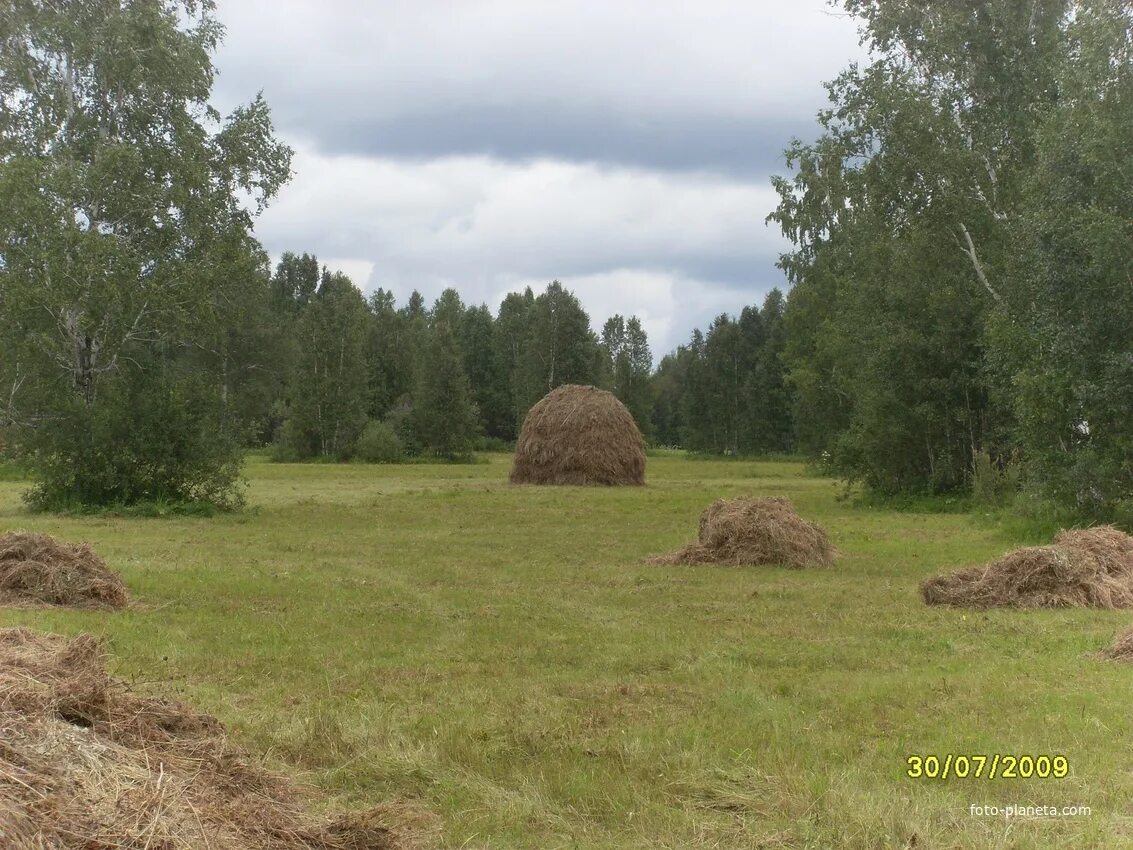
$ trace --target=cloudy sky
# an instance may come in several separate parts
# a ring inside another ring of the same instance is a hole
[[[415,287],[431,302],[445,287],[456,287],[466,302],[497,306],[505,292],[558,279],[580,296],[596,328],[613,312],[641,316],[658,357],[723,311],[736,312],[784,281],[773,263],[785,244],[765,218],[776,202],[768,177],[786,170],[781,153],[791,136],[815,137],[814,113],[826,103],[822,83],[861,55],[854,23],[815,0],[222,0],[218,13],[227,30],[214,100],[223,111],[264,90],[280,136],[295,148],[294,178],[256,225],[259,237],[274,258],[285,250],[314,252],[328,266],[346,271],[366,292],[382,285],[404,300]]]

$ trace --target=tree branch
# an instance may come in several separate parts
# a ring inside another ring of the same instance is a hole
[[[964,238],[967,247],[961,245],[961,250],[969,257],[978,278],[987,291],[990,293],[997,303],[1003,305],[1003,299],[990,283],[978,257],[975,245],[969,232],[964,223],[960,221],[959,226]]]

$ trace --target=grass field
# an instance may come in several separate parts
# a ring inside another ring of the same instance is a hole
[[[344,804],[407,800],[435,814],[445,848],[1024,848],[1133,846],[1133,755],[1129,707],[1133,670],[1093,657],[1131,617],[1119,612],[968,612],[925,608],[915,591],[921,577],[989,558],[1022,541],[964,515],[890,512],[839,502],[833,481],[806,476],[801,463],[650,458],[646,489],[509,488],[507,456],[496,455],[488,465],[388,467],[248,464],[250,508],[241,515],[174,519],[64,518],[24,514],[17,481],[0,482],[2,528],[40,530],[91,543],[123,576],[140,605],[126,614],[2,610],[0,625],[23,625],[69,634],[85,630],[107,635],[117,675],[172,691],[221,718],[241,743],[322,786]],[[715,497],[788,494],[804,515],[827,526],[843,557],[829,570],[646,567],[640,558],[674,548],[693,537],[699,511]],[[1065,754],[1068,779],[915,781],[905,776],[906,756],[913,754]],[[1010,820],[970,815],[970,805],[1090,805],[1090,816]]]

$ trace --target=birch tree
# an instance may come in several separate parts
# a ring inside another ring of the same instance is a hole
[[[203,403],[224,381],[198,372],[200,359],[182,356],[227,319],[225,290],[233,284],[226,258],[257,253],[251,222],[289,177],[290,149],[274,140],[268,107],[260,96],[223,119],[207,102],[215,74],[211,58],[223,31],[208,0],[73,0],[5,0],[0,3],[0,324],[7,417],[21,428],[20,442],[41,478],[39,502],[134,501],[151,498],[225,500],[232,492],[235,447],[217,453],[207,440],[225,432],[223,401]],[[135,412],[125,405],[140,384],[210,415],[214,422],[195,421],[185,439],[185,454],[216,458],[212,472],[193,462],[192,481],[179,475],[161,445],[149,444],[140,433],[123,445],[97,445],[111,433],[134,433],[120,425]],[[162,480],[145,481],[146,466],[163,467]],[[110,430],[82,427],[98,420]]]

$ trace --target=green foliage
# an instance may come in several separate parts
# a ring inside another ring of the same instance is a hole
[[[627,321],[620,315],[616,315],[607,320],[601,336],[601,346],[605,359],[601,371],[610,377],[604,382],[617,398],[622,401],[633,416],[644,436],[648,439],[653,429],[652,416],[654,402],[651,382],[652,368],[652,357],[646,333],[637,316],[631,316]]]
[[[479,452],[498,453],[510,453],[515,451],[515,442],[496,437],[485,435],[475,440],[474,445],[474,449]]]
[[[325,271],[314,299],[301,311],[296,328],[299,352],[291,383],[289,428],[284,440],[299,458],[321,457],[348,460],[367,419],[366,402],[367,377],[366,348],[369,315],[363,296],[345,275]]]
[[[500,429],[494,433],[506,439],[516,439],[528,407],[524,405],[526,395],[522,387],[522,367],[527,350],[527,344],[530,334],[530,319],[535,303],[535,295],[529,286],[523,293],[509,293],[500,304],[495,324],[494,343],[495,360],[502,384],[501,395],[506,401],[498,417]]]
[[[566,384],[594,384],[599,381],[602,354],[597,338],[591,329],[589,316],[573,293],[567,290],[557,281],[553,281],[532,303],[525,317],[526,325],[518,353],[518,360],[512,382],[518,424],[532,406],[554,388]]]
[[[27,464],[40,482],[31,499],[40,508],[76,503],[123,504],[146,499],[206,500],[227,507],[237,504],[238,439],[233,436],[258,407],[242,363],[258,340],[239,324],[263,305],[262,257],[243,198],[262,210],[289,176],[290,150],[274,140],[267,106],[260,97],[222,120],[208,103],[214,72],[210,59],[222,32],[209,3],[168,1],[121,4],[7,4],[3,13],[5,35],[0,50],[0,380]],[[150,435],[133,434],[144,423]]]
[[[433,325],[414,400],[412,413],[414,429],[424,451],[446,459],[467,458],[471,453],[473,442],[479,432],[479,416],[461,356],[456,336],[448,319],[441,316]]]
[[[791,393],[786,381],[782,355],[786,339],[783,296],[776,288],[767,295],[762,308],[745,307],[738,320],[728,315],[718,315],[706,333],[695,330],[688,345],[663,358],[651,380],[652,411],[655,439],[663,444],[678,445],[699,453],[753,456],[785,452],[792,448]]]
[[[971,485],[971,495],[974,505],[981,508],[1000,508],[1012,503],[1019,494],[1022,484],[1023,466],[1016,456],[997,463],[987,451],[975,453],[972,460]]]
[[[91,407],[74,400],[68,410],[59,410],[50,426],[30,430],[26,452],[40,482],[25,495],[28,505],[36,510],[74,510],[89,506],[127,506],[135,504],[212,505],[224,510],[242,506],[244,496],[238,485],[241,459],[239,441],[217,388],[199,376],[154,369],[103,386],[101,403]]]
[[[1127,405],[1133,302],[1128,285],[1133,258],[1128,237],[1133,211],[1127,179],[1133,113],[1132,8],[1118,1],[912,5],[894,0],[847,0],[845,8],[861,19],[872,61],[849,69],[828,86],[833,107],[818,115],[824,132],[812,145],[795,141],[786,153],[794,175],[775,180],[781,203],[772,216],[795,246],[780,262],[793,284],[787,310],[784,354],[795,395],[794,419],[800,446],[813,454],[828,453],[831,469],[882,494],[955,493],[976,486],[978,498],[1001,502],[1014,487],[1022,465],[1035,492],[1083,517],[1110,518],[1133,493],[1133,410]]]
[[[1067,51],[1074,59],[1059,66],[1055,78],[1059,99],[1036,136],[1036,165],[1024,185],[1026,202],[1015,228],[1020,249],[1014,256],[1006,317],[993,328],[998,366],[1011,375],[1018,437],[1029,463],[1029,476],[1037,493],[1076,514],[1104,521],[1127,517],[1133,500],[1133,343],[1129,330],[1133,325],[1133,189],[1125,176],[1133,169],[1133,80],[1133,9],[1126,4],[1101,2],[1082,8],[1067,31]]]
[[[378,421],[371,421],[366,424],[356,442],[354,452],[355,459],[368,463],[398,463],[404,456],[404,450],[400,440],[393,427],[389,423]]]

